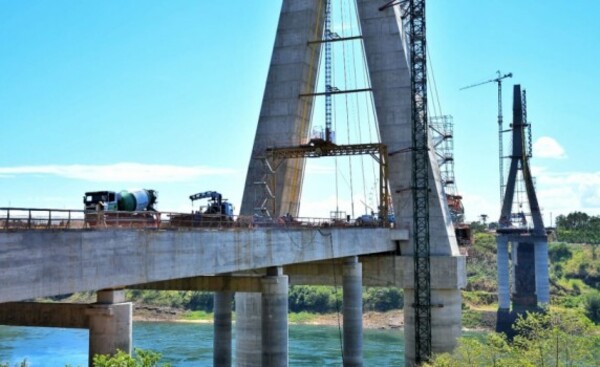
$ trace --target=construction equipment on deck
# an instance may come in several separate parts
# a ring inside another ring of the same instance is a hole
[[[85,225],[92,227],[100,226],[109,227],[107,226],[116,227],[143,225],[144,226],[155,221],[157,216],[154,206],[157,201],[157,194],[156,190],[140,189],[130,191],[124,190],[119,192],[113,191],[102,191],[86,192],[83,199],[85,214]]]
[[[207,191],[190,195],[189,197],[193,206],[194,201],[209,198],[209,204],[205,207],[200,207],[198,211],[194,211],[190,214],[180,214],[171,216],[171,225],[175,227],[207,227],[225,225],[233,223],[233,205],[222,198],[222,194],[215,191]]]

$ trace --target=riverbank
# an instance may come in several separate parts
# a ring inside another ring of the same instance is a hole
[[[213,323],[213,316],[211,313],[197,312],[191,312],[175,308],[144,305],[136,305],[134,311],[134,321],[153,322],[179,322],[202,323]],[[404,314],[402,310],[393,310],[385,312],[367,312],[363,314],[363,327],[366,329],[376,329],[385,330],[402,328],[404,325]],[[470,330],[493,330],[495,325],[495,312],[487,310],[469,310],[463,313],[463,328]],[[309,325],[337,326],[343,324],[343,316],[337,313],[325,314],[297,313],[299,314],[289,314],[290,324]]]
[[[201,312],[195,313],[175,308],[144,305],[135,305],[133,319],[134,321],[155,322],[182,322],[213,323],[213,314]],[[363,327],[369,329],[396,329],[404,326],[404,315],[402,310],[393,310],[386,312],[367,312],[363,314]],[[335,326],[341,325],[343,316],[337,313],[329,314],[317,314],[302,313],[298,314],[290,314],[290,323],[295,324]]]

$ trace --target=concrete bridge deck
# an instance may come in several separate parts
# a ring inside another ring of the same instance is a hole
[[[413,259],[411,253],[399,253],[406,248],[409,237],[408,230],[387,227],[357,226],[347,222],[318,221],[230,222],[202,228],[175,228],[164,213],[157,213],[160,221],[133,221],[124,220],[90,228],[79,211],[30,211],[26,209],[4,211],[0,208],[0,280],[3,285],[0,294],[0,324],[38,326],[81,327],[90,329],[90,354],[111,352],[117,349],[131,350],[131,304],[125,300],[122,288],[137,288],[165,290],[202,290],[215,292],[215,357],[231,353],[231,295],[256,295],[263,300],[263,311],[236,306],[236,313],[265,318],[262,327],[269,331],[284,330],[287,323],[287,286],[297,284],[343,284],[344,295],[344,322],[349,333],[345,340],[358,343],[361,337],[361,286],[394,286],[404,288],[406,302],[412,302],[413,274]],[[455,322],[461,304],[448,295],[464,285],[464,257],[431,256],[433,300],[444,308],[432,310],[440,340],[453,340],[460,332],[460,322]],[[21,301],[81,291],[96,291],[98,300],[91,305],[27,303]],[[283,352],[288,345],[278,345],[288,338],[271,337],[263,331],[264,344]],[[237,328],[251,328],[253,336],[260,330],[243,322]],[[277,313],[277,322],[269,327],[271,312]],[[407,308],[404,320],[412,322],[412,310]]]
[[[125,287],[131,285],[184,278],[242,272],[257,269],[369,254],[396,252],[396,240],[406,239],[408,235],[406,231],[383,228],[314,228],[300,229],[278,228],[180,230],[115,229],[93,230],[22,230],[0,231],[0,281],[3,285],[0,302],[9,302],[83,291]]]

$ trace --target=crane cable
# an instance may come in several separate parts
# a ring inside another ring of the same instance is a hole
[[[366,215],[367,211],[367,186],[365,172],[365,168],[364,155],[360,155],[360,161],[362,177],[363,196],[364,212]],[[355,93],[356,117],[356,123],[358,135],[358,141],[361,142],[363,141],[362,135],[361,122],[361,111],[359,99],[359,95]],[[356,64],[356,51],[355,42],[351,42],[351,54],[355,87],[358,88],[358,76]],[[356,9],[356,4],[354,1],[354,9]],[[357,19],[357,23],[359,23],[359,18],[354,18]],[[350,14],[348,16],[350,19]]]
[[[442,108],[437,87],[432,60],[428,45],[427,44],[426,49],[428,64],[428,80],[431,74],[431,85],[433,86],[433,90],[431,91],[435,97],[433,100],[434,103],[432,103],[434,111],[434,116],[443,116]]]
[[[326,82],[325,88],[333,88],[335,76],[335,53],[329,48],[330,54],[329,58],[325,55]],[[339,171],[338,158],[337,155],[334,159],[335,179],[335,217],[337,218],[340,212],[339,207]],[[333,0],[326,0],[326,26],[325,33],[329,39],[332,33],[331,27],[332,9],[331,3]],[[325,108],[327,112],[327,103],[331,103],[331,110],[333,127],[332,131],[337,131],[337,109],[335,107],[334,99],[332,98],[328,100],[326,96]],[[328,42],[324,47],[331,46]],[[331,84],[327,85],[328,77]],[[329,61],[330,65],[326,65]],[[333,132],[329,133],[333,135]],[[327,75],[329,71],[329,76]]]
[[[381,144],[381,139],[377,117],[375,109],[375,105],[373,93],[369,92],[364,94],[365,105],[367,110],[366,116],[367,116],[368,137],[370,143],[376,142]],[[363,77],[368,88],[372,87],[370,76],[368,70],[368,63],[366,57],[366,52],[363,39],[360,40],[363,69]],[[379,190],[375,190],[376,184],[378,180],[378,171],[374,162],[371,163],[373,184],[372,190],[375,194],[375,202],[380,203]],[[355,10],[355,18],[358,20],[357,25],[359,32],[362,36],[362,30],[358,8],[355,3],[354,12]],[[373,132],[373,127],[375,131]]]
[[[353,218],[355,217],[354,202],[353,172],[352,160],[352,156],[348,156],[349,181],[351,210],[351,214]],[[347,89],[349,88],[348,81],[347,60],[346,53],[346,42],[342,42],[342,62],[343,66],[344,88]],[[348,94],[344,94],[346,123],[347,140],[347,144],[351,144],[350,123],[350,118],[348,98]],[[341,27],[345,30],[344,2],[340,0]]]

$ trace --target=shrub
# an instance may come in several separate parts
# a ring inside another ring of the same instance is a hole
[[[554,263],[568,260],[572,258],[572,252],[569,248],[565,243],[561,242],[562,243],[554,243],[550,244],[549,249],[549,253],[550,263]]]
[[[290,288],[288,303],[290,312],[301,312],[303,311],[319,313],[324,313],[335,312],[341,305],[341,291],[333,287],[321,286],[294,286]]]
[[[93,366],[96,367],[170,367],[171,365],[166,363],[158,365],[162,354],[151,351],[147,351],[135,348],[133,357],[129,355],[129,354],[119,350],[114,356],[106,355],[95,355],[93,358]]]
[[[585,301],[585,314],[590,320],[596,324],[600,324],[600,292],[591,292],[586,296]]]
[[[212,312],[214,307],[214,294],[211,292],[192,292],[192,293],[185,307],[190,310],[199,311]]]
[[[365,311],[376,311],[383,312],[395,309],[399,309],[403,308],[404,296],[402,289],[394,288],[373,287],[367,289],[363,294],[363,307]]]

